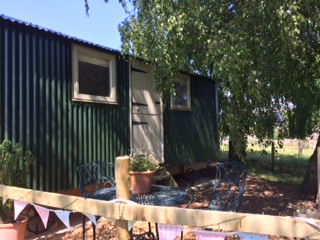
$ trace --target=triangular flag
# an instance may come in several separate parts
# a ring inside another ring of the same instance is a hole
[[[90,219],[92,223],[96,226],[97,225],[96,216],[95,215],[87,214],[85,213],[84,215]]]
[[[132,229],[130,228],[133,228],[134,224],[135,226],[136,221],[128,221],[128,231]]]
[[[4,205],[6,202],[8,198],[2,198],[2,204]]]
[[[207,239],[222,240],[226,239],[227,236],[233,234],[229,232],[217,232],[201,230],[192,230],[192,232],[196,235],[196,239],[202,240]]]
[[[70,225],[69,216],[71,212],[70,211],[58,210],[54,210],[54,211],[58,217],[62,222],[68,229],[68,230],[72,232],[71,226]]]
[[[49,219],[50,210],[46,208],[40,206],[34,205],[34,206],[40,217],[43,223],[45,229],[46,228],[47,228],[48,219]]]
[[[159,235],[159,239],[168,240],[174,239],[174,236],[181,236],[181,232],[184,230],[184,226],[180,225],[164,224],[160,224],[159,222],[158,227]],[[198,238],[198,234],[197,237],[197,239],[200,239],[202,238]]]
[[[29,203],[25,202],[21,202],[21,201],[14,200],[14,219],[16,220],[18,216],[24,209]]]
[[[317,229],[320,230],[320,228],[316,223],[313,218],[309,218],[297,217],[292,217],[295,219],[303,221]]]

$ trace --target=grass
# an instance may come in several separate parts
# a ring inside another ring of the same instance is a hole
[[[298,146],[283,146],[281,149],[278,145],[276,147],[274,171],[271,171],[271,147],[264,148],[256,144],[248,146],[247,152],[247,165],[251,174],[258,177],[272,181],[277,182],[283,182],[290,185],[299,186],[301,185],[306,171],[308,166],[310,156],[313,154],[314,149],[303,149],[302,156],[299,156],[298,151]],[[228,149],[226,145],[222,145],[221,150],[221,154],[220,156],[222,161],[226,161],[228,158]]]

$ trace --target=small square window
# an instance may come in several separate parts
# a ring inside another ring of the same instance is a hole
[[[174,109],[179,109],[183,110],[187,109],[191,109],[190,82],[190,77],[186,75],[180,75],[173,80],[175,90],[175,94],[171,96],[171,108]]]
[[[96,102],[109,103],[116,103],[116,63],[115,56],[90,49],[73,45],[73,100],[76,101]]]

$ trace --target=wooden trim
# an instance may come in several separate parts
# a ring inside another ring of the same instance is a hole
[[[8,198],[31,203],[48,206],[56,208],[102,216],[119,220],[130,220],[154,222],[167,224],[184,225],[194,227],[212,226],[216,228],[227,230],[256,233],[303,238],[310,236],[309,239],[319,239],[320,230],[315,227],[301,220],[296,219],[292,217],[285,217],[266,215],[227,212],[171,207],[150,206],[146,205],[128,204],[117,202],[117,203],[106,201],[97,200],[40,191],[0,185],[0,197]],[[314,222],[320,227],[320,220],[315,219]]]

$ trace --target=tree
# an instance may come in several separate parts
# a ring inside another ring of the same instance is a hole
[[[174,89],[170,78],[179,70],[201,73],[219,81],[219,85],[222,90],[223,116],[225,131],[231,134],[231,139],[237,139],[245,133],[244,126],[249,125],[258,136],[267,137],[276,122],[275,113],[285,109],[292,110],[290,106],[295,106],[293,113],[300,116],[309,115],[313,112],[311,101],[307,96],[313,99],[314,93],[318,93],[319,87],[315,76],[318,72],[319,62],[318,20],[319,8],[315,7],[317,1],[300,1],[243,1],[235,3],[228,1],[205,1],[193,0],[171,1],[156,0],[152,1],[141,0],[133,2],[134,10],[122,24],[119,29],[122,37],[122,47],[125,52],[154,62],[154,68],[157,87],[166,95],[171,93]],[[294,133],[303,136],[306,131],[302,131]],[[303,121],[299,126],[304,130]],[[303,115],[297,113],[303,109]],[[240,150],[243,146],[235,146]]]
[[[277,113],[284,114],[284,120],[281,124],[279,137],[289,136],[303,138],[313,130],[319,123],[319,98],[320,94],[319,75],[320,60],[319,47],[319,0],[280,0],[262,1],[248,0],[242,1],[210,0],[132,0],[133,9],[119,27],[124,53],[151,61],[157,89],[160,90],[164,99],[174,92],[172,78],[178,71],[195,72],[209,76],[218,82],[220,87],[221,123],[221,132],[229,136],[234,152],[233,158],[244,161],[248,134],[254,134],[260,138],[274,139],[273,130],[278,124]]]

